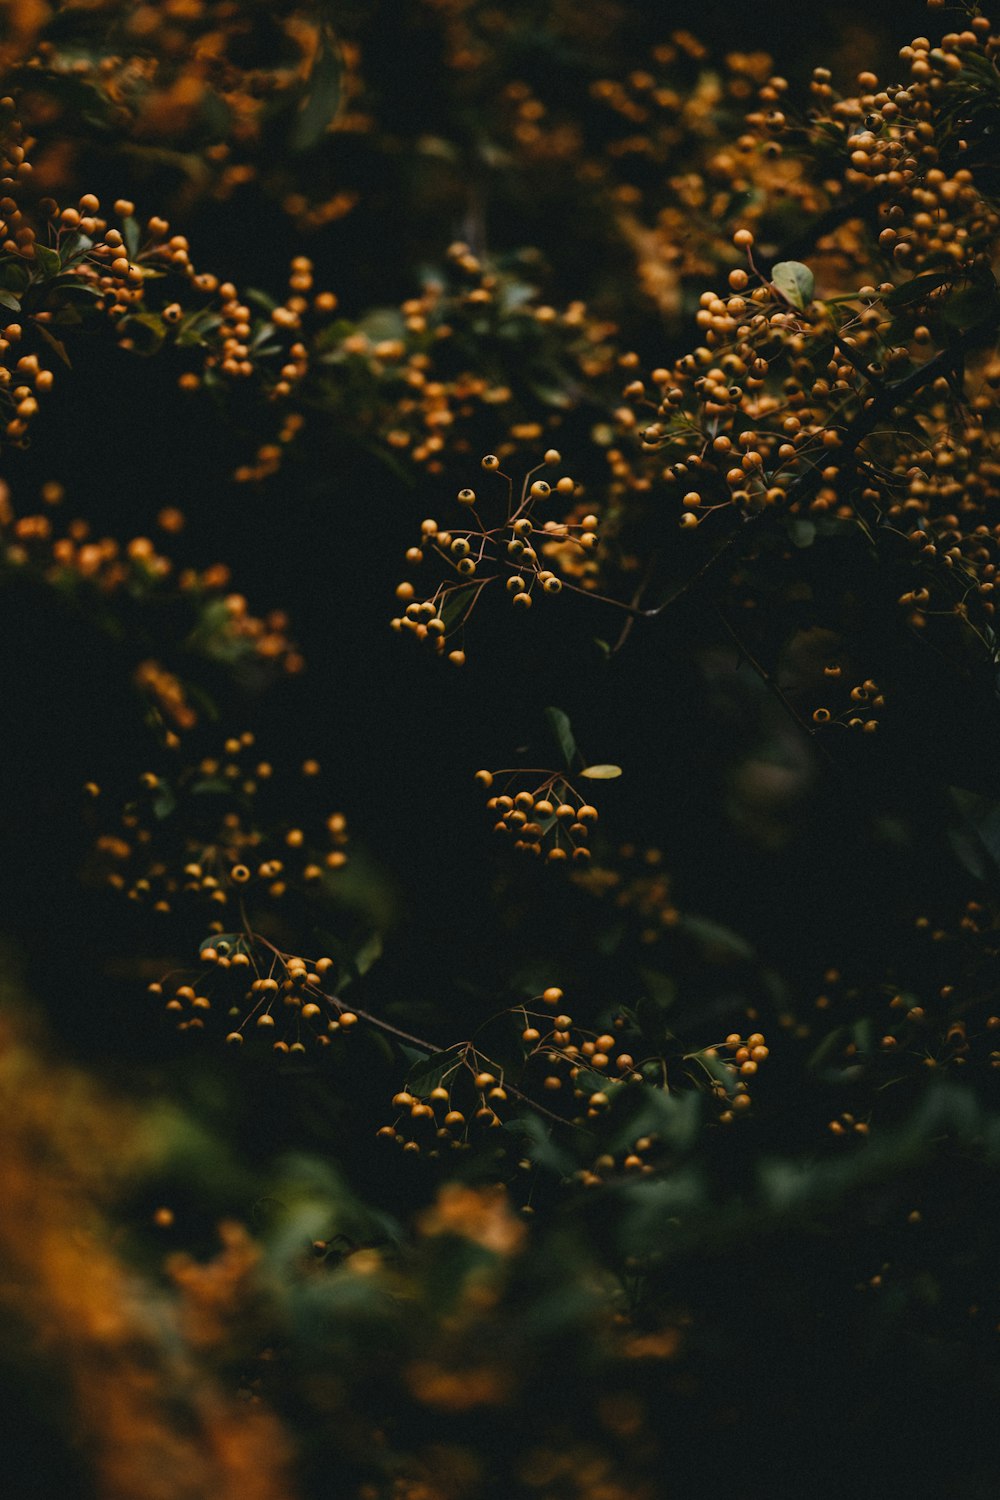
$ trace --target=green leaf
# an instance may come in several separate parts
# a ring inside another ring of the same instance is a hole
[[[137,220],[131,216],[127,216],[122,223],[122,232],[129,261],[134,261],[138,256],[141,245],[141,231]]]
[[[678,926],[693,937],[702,945],[706,959],[713,962],[750,961],[754,956],[754,950],[742,936],[731,929],[710,919],[685,913]]]
[[[883,301],[887,307],[896,308],[922,302],[935,290],[953,279],[951,273],[936,272],[921,275],[901,284],[884,296]]]
[[[246,300],[261,308],[265,313],[270,314],[276,309],[277,301],[270,294],[258,288],[247,288],[244,294]]]
[[[615,1118],[617,1127],[607,1143],[609,1150],[616,1152],[628,1149],[639,1136],[656,1134],[672,1150],[682,1153],[689,1151],[698,1139],[702,1114],[702,1096],[697,1091],[671,1092],[661,1086],[628,1087],[627,1093],[616,1098]]]
[[[581,1069],[574,1080],[574,1088],[578,1089],[587,1096],[597,1093],[603,1093],[610,1098],[626,1087],[623,1080],[607,1076],[595,1070],[589,1069]]]
[[[166,328],[161,318],[154,314],[142,313],[129,316],[125,321],[124,326],[129,336],[134,342],[136,353],[147,356],[154,354],[159,350],[165,338]]]
[[[64,237],[60,245],[59,254],[61,264],[64,269],[78,262],[92,248],[93,239],[78,232],[74,232]]]
[[[846,1032],[844,1026],[838,1026],[826,1034],[808,1058],[806,1066],[810,1071],[816,1071],[833,1061],[842,1051]]]
[[[996,284],[991,281],[989,285],[972,286],[951,294],[943,303],[941,309],[942,320],[949,326],[962,330],[971,328],[988,318],[1000,316],[1000,301],[998,297]]]
[[[406,1088],[417,1095],[423,1095],[439,1085],[446,1074],[455,1067],[457,1059],[453,1051],[434,1053],[431,1057],[422,1057],[416,1066],[406,1074]],[[415,1049],[408,1047],[406,1051],[413,1056]]]
[[[320,932],[317,935],[329,954],[335,958],[341,976],[337,987],[338,993],[367,972],[382,954],[382,938],[380,933],[375,931],[355,950],[347,943],[328,933]]]
[[[674,1005],[677,995],[676,985],[670,977],[658,971],[641,966],[638,973],[646,989],[648,1001],[652,1003],[660,1013],[665,1012]]]
[[[30,271],[24,261],[12,255],[8,255],[0,258],[0,288],[17,293],[24,291],[30,282]]]
[[[103,297],[104,293],[98,288],[76,279],[63,278],[52,289],[58,296],[60,302],[93,302]]]
[[[0,288],[0,306],[5,307],[14,312],[20,312],[21,306],[19,297],[14,293],[6,289]]]
[[[36,243],[35,248],[35,261],[45,277],[50,278],[59,274],[62,268],[62,263],[60,255],[55,249]]]
[[[973,833],[996,867],[1000,868],[1000,804],[985,796],[954,786],[949,789],[951,799],[963,819],[967,829]],[[977,869],[973,872],[983,879],[981,870]]]
[[[359,977],[365,974],[381,956],[383,946],[380,932],[373,932],[356,953],[354,957],[354,966]]]
[[[449,593],[439,611],[440,617],[444,622],[449,634],[455,625],[459,623],[473,603],[478,593],[478,585],[474,584],[458,588]]]
[[[598,764],[584,769],[579,773],[583,778],[598,780],[605,780],[616,779],[622,775],[621,767],[611,764]]]
[[[42,324],[36,323],[37,331],[67,367],[71,367],[71,362],[62,341],[56,337]]]
[[[177,804],[174,792],[168,783],[161,780],[156,789],[152,801],[152,810],[157,820],[162,820],[168,817],[175,809]]]
[[[535,1164],[562,1177],[570,1175],[575,1169],[577,1164],[569,1152],[554,1141],[550,1129],[536,1115],[527,1114],[510,1123],[510,1128],[527,1139],[525,1155]]]
[[[576,743],[568,716],[560,709],[553,707],[548,707],[545,711],[546,719],[550,730],[564,758],[565,763],[568,769],[572,769],[572,764],[578,753]]]
[[[724,1086],[728,1095],[731,1096],[735,1095],[738,1078],[736,1074],[730,1070],[720,1058],[711,1056],[706,1052],[699,1052],[692,1055],[716,1081]]]
[[[179,347],[187,347],[207,344],[207,335],[220,325],[222,320],[218,315],[202,311],[184,318],[176,331],[175,343]]]
[[[813,299],[815,283],[814,276],[809,267],[799,261],[784,261],[775,264],[772,269],[771,277],[773,285],[790,304],[803,310]]]
[[[290,135],[290,146],[293,151],[307,151],[316,145],[336,116],[340,107],[342,69],[340,55],[332,32],[327,26],[323,33],[297,119]]]

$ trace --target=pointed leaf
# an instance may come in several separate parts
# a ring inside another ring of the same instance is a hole
[[[137,258],[141,245],[141,231],[137,220],[132,216],[127,216],[122,222],[122,232],[128,257],[133,261]]]
[[[576,743],[568,716],[561,709],[550,707],[545,710],[546,720],[559,748],[563,755],[567,768],[571,768],[577,753]]]
[[[804,309],[813,299],[815,282],[813,274],[809,267],[798,261],[783,261],[774,265],[771,274],[772,284],[787,301],[799,309]]]
[[[341,59],[331,31],[326,27],[322,36],[299,113],[291,134],[290,144],[293,151],[307,151],[318,143],[338,113],[341,99]]]
[[[62,262],[59,252],[49,247],[36,243],[35,248],[35,261],[46,277],[51,277],[59,274],[62,268]]]

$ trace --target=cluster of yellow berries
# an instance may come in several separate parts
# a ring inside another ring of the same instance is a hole
[[[599,1118],[612,1102],[613,1093],[621,1081],[642,1081],[643,1075],[637,1071],[636,1059],[621,1035],[627,1025],[624,1016],[615,1016],[611,1030],[594,1030],[580,1027],[565,1009],[563,989],[551,985],[536,998],[546,1009],[541,1011],[529,1010],[527,1005],[517,1007],[514,1013],[520,1025],[520,1040],[525,1049],[526,1073],[535,1077],[547,1094],[565,1096],[577,1113],[574,1123],[581,1124]],[[599,1086],[603,1075],[609,1080],[607,1087]],[[582,1087],[586,1080],[597,1086],[589,1088]]]
[[[498,776],[504,779],[502,793],[488,797],[487,809],[496,816],[495,833],[511,840],[517,851],[538,857],[544,856],[549,863],[586,862],[590,859],[589,840],[599,816],[598,810],[577,791],[564,773],[536,773],[514,770],[492,772],[484,769],[475,773],[476,782],[485,790],[492,790]],[[531,789],[514,790],[518,781],[541,774],[544,778]]]
[[[314,290],[312,261],[301,255],[292,260],[287,298],[255,311],[233,283],[195,269],[186,235],[171,233],[167,219],[155,214],[142,227],[133,202],[118,198],[112,207],[121,227],[111,227],[96,195],[86,192],[74,208],[62,208],[53,198],[43,198],[29,216],[13,196],[31,171],[25,152],[32,143],[13,113],[13,100],[0,100],[0,317],[0,401],[10,413],[3,429],[7,441],[23,447],[30,422],[39,410],[38,396],[52,388],[55,366],[68,355],[61,341],[64,325],[82,324],[90,314],[111,321],[121,348],[151,355],[169,343],[188,366],[177,378],[183,391],[253,378],[262,397],[275,410],[275,435],[260,445],[254,461],[237,469],[238,479],[263,479],[276,470],[287,447],[304,424],[295,396],[311,372],[318,334],[338,305],[333,292]]]
[[[830,1120],[827,1127],[831,1134],[838,1137],[846,1137],[851,1135],[866,1137],[869,1133],[870,1126],[868,1120],[858,1119],[850,1112],[842,1112],[839,1116]]]
[[[259,618],[249,609],[246,597],[229,590],[231,575],[227,565],[179,569],[149,536],[136,536],[123,543],[110,536],[95,536],[89,523],[81,518],[65,519],[61,507],[65,497],[62,485],[51,481],[41,487],[39,508],[18,515],[7,484],[0,480],[0,558],[9,566],[34,572],[85,607],[90,600],[101,601],[125,591],[132,602],[149,600],[156,607],[165,597],[181,598],[186,606],[183,633],[185,651],[230,665],[253,658],[262,668],[294,675],[303,668],[303,657],[290,635],[290,623],[286,612],[276,609]],[[132,676],[137,688],[151,700],[169,745],[176,745],[177,735],[193,728],[200,719],[182,679],[153,656],[138,663]],[[176,506],[164,506],[157,517],[158,528],[172,535],[182,530],[186,519]]]
[[[346,863],[347,824],[342,812],[327,815],[321,833],[294,826],[266,833],[257,803],[274,775],[272,763],[256,759],[252,733],[226,740],[221,757],[209,757],[169,778],[149,771],[140,778],[139,796],[126,802],[114,830],[99,834],[94,845],[97,867],[109,887],[162,915],[176,909],[207,911],[221,931],[221,910],[245,911],[248,901],[278,901],[290,891],[323,893],[328,876]],[[310,783],[320,775],[319,763],[309,760],[300,767],[303,780]],[[92,797],[100,794],[93,783],[87,788]]]
[[[537,594],[558,595],[565,584],[557,574],[543,566],[538,550],[555,541],[585,554],[597,545],[597,516],[588,515],[576,526],[554,520],[538,521],[535,511],[556,497],[571,498],[577,483],[566,475],[551,485],[545,480],[532,478],[541,468],[561,464],[561,456],[555,449],[546,451],[543,464],[527,473],[516,501],[512,481],[500,471],[500,460],[494,455],[485,455],[481,466],[507,481],[503,522],[489,527],[481,514],[482,500],[471,487],[460,490],[455,498],[472,519],[473,525],[443,528],[433,518],[422,522],[420,544],[408,549],[406,562],[418,569],[430,554],[449,568],[453,576],[437,584],[432,593],[419,599],[414,584],[406,580],[396,589],[396,597],[405,607],[403,614],[391,620],[393,629],[411,634],[456,665],[465,664],[465,650],[454,642],[463,637],[464,629],[485,587],[501,582],[515,609],[529,610]]]
[[[849,705],[836,716],[826,707],[817,708],[812,714],[812,720],[817,726],[838,725],[871,734],[876,732],[879,721],[877,714],[884,706],[885,699],[876,682],[869,678],[851,688],[849,694]],[[824,675],[835,680],[842,676],[842,668],[838,665],[824,667]]]
[[[396,1119],[378,1128],[378,1137],[412,1154],[438,1158],[444,1150],[467,1149],[479,1131],[503,1125],[513,1109],[535,1109],[548,1118],[607,1137],[591,1166],[575,1173],[576,1182],[593,1187],[621,1173],[650,1174],[665,1147],[656,1128],[639,1128],[631,1141],[601,1129],[601,1122],[621,1119],[614,1105],[638,1089],[668,1094],[678,1085],[674,1071],[698,1091],[716,1099],[719,1123],[729,1124],[750,1108],[752,1081],[770,1054],[763,1032],[731,1033],[721,1044],[668,1058],[658,1049],[649,1054],[649,1043],[635,1017],[626,1010],[615,1012],[604,1026],[581,1026],[568,1011],[563,988],[551,985],[529,1000],[512,1005],[507,1013],[515,1028],[520,1046],[519,1059],[500,1066],[469,1040],[437,1053],[423,1042],[430,1056],[393,1097]],[[518,1164],[527,1171],[533,1165],[527,1160]]]
[[[469,1149],[478,1131],[495,1128],[502,1123],[502,1109],[511,1096],[504,1084],[503,1068],[483,1057],[471,1044],[465,1043],[445,1053],[437,1082],[422,1090],[412,1083],[395,1094],[391,1102],[398,1113],[393,1123],[380,1127],[377,1133],[379,1139],[392,1142],[411,1154],[424,1154],[436,1160],[443,1150]]]
[[[769,1054],[763,1033],[757,1031],[745,1036],[736,1032],[729,1034],[721,1047],[712,1047],[693,1055],[704,1066],[708,1065],[715,1076],[710,1090],[722,1106],[719,1116],[720,1123],[730,1124],[737,1115],[749,1109],[751,1105],[750,1083]]]
[[[313,153],[276,152],[274,131],[283,114],[291,130],[316,68],[328,64],[332,37],[327,16],[300,5],[265,14],[224,0],[187,0],[182,4],[123,4],[121,0],[98,0],[66,9],[43,4],[19,7],[16,25],[6,26],[0,43],[0,61],[20,74],[29,128],[38,132],[37,169],[52,190],[71,184],[78,154],[65,151],[67,87],[87,90],[89,113],[103,121],[107,150],[118,177],[147,176],[166,151],[187,151],[193,138],[201,141],[198,174],[185,173],[182,196],[190,207],[203,195],[224,202],[251,183],[304,228],[314,228],[346,213],[355,196],[330,184],[331,169]],[[338,130],[369,130],[372,122],[358,110],[358,48],[342,38],[337,47],[340,72]],[[325,122],[320,116],[314,128],[321,135]]]
[[[227,1028],[225,1040],[229,1046],[239,1048],[250,1033],[269,1041],[274,1052],[295,1057],[305,1054],[308,1046],[326,1048],[337,1033],[349,1034],[360,1018],[331,991],[336,971],[334,960],[326,954],[313,960],[283,952],[262,937],[247,930],[241,933],[218,933],[201,944],[198,969],[167,982],[155,982],[148,987],[151,997],[164,1000],[164,1011],[180,1031],[201,1031],[217,1017]]]
[[[644,1082],[619,1034],[626,1025],[625,1017],[615,1017],[612,1031],[580,1029],[563,1008],[564,991],[552,985],[528,1002],[511,1007],[510,1015],[516,1025],[521,1046],[521,1059],[512,1082],[510,1073],[469,1043],[462,1043],[439,1055],[429,1076],[433,1080],[421,1088],[415,1079],[393,1097],[393,1105],[401,1112],[392,1124],[381,1127],[377,1134],[414,1154],[424,1149],[433,1159],[443,1147],[466,1148],[472,1131],[499,1126],[510,1101],[531,1105],[539,1098],[558,1094],[571,1112],[565,1118],[577,1126],[599,1119],[610,1105],[613,1094],[623,1081]],[[584,1087],[607,1074],[608,1087]]]

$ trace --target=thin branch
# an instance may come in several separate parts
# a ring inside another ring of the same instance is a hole
[[[717,605],[716,611],[722,624],[737,648],[741,657],[751,666],[767,689],[797,726],[815,745],[824,759],[840,773],[840,767],[809,725],[801,716],[777,681],[761,662],[752,654],[727,617],[721,607]]]

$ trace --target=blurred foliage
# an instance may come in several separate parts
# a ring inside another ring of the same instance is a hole
[[[315,7],[230,0],[37,4],[0,7],[0,665],[5,706],[0,812],[5,983],[0,1058],[3,1439],[19,1497],[353,1497],[357,1500],[635,1500],[748,1486],[774,1496],[995,1495],[1000,1313],[992,1208],[1000,1179],[1000,801],[996,632],[1000,217],[995,156],[1000,38],[978,13],[945,12],[945,36],[901,42],[922,18],[773,9],[695,17],[628,0],[580,6],[448,0]]]

